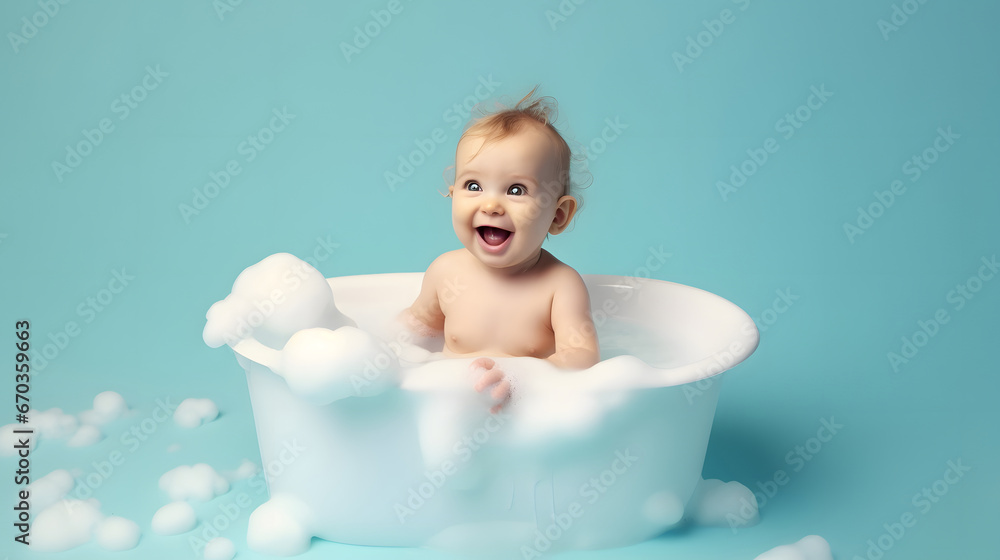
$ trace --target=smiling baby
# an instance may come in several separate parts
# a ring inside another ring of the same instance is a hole
[[[482,370],[473,388],[481,392],[489,388],[496,413],[510,397],[510,382],[492,357],[533,357],[547,360],[562,368],[585,369],[600,361],[597,337],[591,316],[588,291],[580,274],[541,247],[548,234],[559,234],[567,228],[578,208],[578,200],[570,193],[570,147],[551,123],[554,106],[549,98],[534,99],[534,90],[516,105],[470,122],[463,134],[456,149],[455,180],[447,189],[452,201],[452,225],[464,248],[441,254],[427,269],[418,299],[400,317],[409,329],[423,336],[444,336],[443,356],[451,358],[480,357],[470,364],[470,370]]]

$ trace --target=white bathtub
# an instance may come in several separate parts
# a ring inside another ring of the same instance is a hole
[[[251,338],[232,347],[246,372],[260,448],[271,499],[252,514],[247,542],[257,551],[288,556],[305,551],[312,536],[344,543],[387,546],[434,546],[455,550],[489,550],[527,557],[556,550],[624,546],[653,537],[679,522],[699,480],[719,392],[718,374],[739,363],[756,349],[759,335],[752,321],[740,308],[708,292],[669,282],[612,276],[585,276],[605,360],[585,372],[558,372],[520,378],[506,416],[490,417],[480,395],[471,390],[466,370],[470,360],[441,360],[403,372],[401,386],[372,397],[348,397],[319,407],[297,396],[276,372],[280,354]],[[365,330],[373,329],[412,303],[419,290],[422,273],[341,277],[328,280],[338,308]],[[528,358],[498,360],[508,373],[548,363]]]

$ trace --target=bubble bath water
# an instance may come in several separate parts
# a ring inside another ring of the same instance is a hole
[[[210,346],[230,345],[246,373],[270,499],[251,514],[247,540],[254,551],[290,556],[307,550],[312,537],[352,544],[388,546],[429,546],[453,551],[529,557],[558,550],[625,546],[653,537],[706,508],[692,502],[700,477],[719,392],[718,374],[744,360],[758,345],[758,333],[751,319],[739,308],[716,295],[660,280],[585,275],[604,360],[585,371],[563,370],[536,358],[496,358],[512,380],[513,399],[499,414],[489,414],[486,397],[472,390],[471,359],[442,359],[440,340],[419,339],[395,327],[393,319],[418,293],[422,275],[414,272],[324,279],[318,271],[291,255],[278,253],[243,271],[229,296],[209,309],[204,338]],[[715,493],[732,500],[733,490]]]

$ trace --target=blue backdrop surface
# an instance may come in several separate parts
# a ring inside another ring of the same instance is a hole
[[[853,0],[841,2],[519,0],[505,3],[288,1],[69,2],[19,0],[0,4],[3,130],[0,134],[0,307],[3,424],[14,422],[15,321],[29,319],[34,349],[31,406],[79,414],[101,390],[121,392],[135,413],[106,427],[103,441],[85,448],[45,440],[30,458],[33,479],[62,467],[78,476],[77,495],[100,499],[104,511],[134,519],[144,532],[140,545],[116,558],[198,557],[189,537],[232,510],[220,533],[236,542],[240,558],[258,558],[246,545],[247,518],[266,495],[246,481],[197,510],[202,525],[189,535],[162,538],[149,530],[151,516],[166,500],[156,481],[168,468],[200,462],[231,470],[245,457],[260,462],[245,379],[230,351],[208,349],[200,339],[207,308],[226,295],[240,270],[277,251],[313,258],[324,276],[421,271],[441,252],[457,248],[443,177],[472,104],[506,95],[516,99],[536,85],[559,100],[561,130],[589,152],[593,181],[573,230],[547,241],[547,249],[584,274],[644,275],[649,255],[664,253],[651,277],[705,288],[745,308],[761,328],[761,347],[748,361],[725,376],[704,476],[739,481],[761,494],[761,523],[754,527],[684,528],[628,549],[578,554],[582,558],[751,558],[772,547],[818,533],[831,543],[836,558],[996,558],[1000,459],[996,428],[998,296],[998,69],[1000,5],[984,1]],[[160,422],[133,439],[127,435],[160,405],[190,397],[211,397],[223,414],[195,431]],[[433,551],[355,547],[316,541],[305,557],[434,558]],[[11,508],[0,521],[0,549],[13,558],[92,558],[106,554],[93,543],[59,554],[33,553],[15,542]],[[14,497],[15,458],[0,455],[2,495]],[[843,426],[819,447],[812,440],[825,422]],[[106,475],[100,465],[115,451],[125,460]],[[906,516],[915,522],[901,534],[887,530]]]

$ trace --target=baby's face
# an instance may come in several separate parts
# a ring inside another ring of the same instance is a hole
[[[451,187],[453,224],[456,234],[465,247],[483,263],[493,268],[513,273],[524,272],[537,262],[545,234],[562,232],[575,210],[575,198],[562,195],[563,186],[559,180],[559,159],[554,140],[541,127],[527,126],[522,130],[503,139],[484,144],[484,137],[468,136],[459,143],[456,155],[456,180]]]

